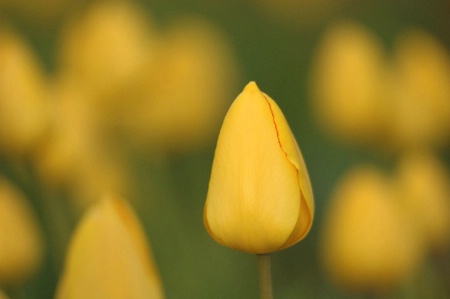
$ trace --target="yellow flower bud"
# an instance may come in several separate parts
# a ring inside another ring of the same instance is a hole
[[[185,17],[170,25],[161,39],[158,59],[152,64],[148,64],[145,71],[142,75],[141,81],[142,102],[135,106],[127,105],[126,123],[127,137],[131,139],[132,143],[146,150],[158,147],[176,152],[195,149],[211,142],[213,137],[220,127],[220,119],[229,104],[230,92],[235,83],[237,75],[237,65],[227,37],[224,33],[205,20],[191,17]]]
[[[320,125],[334,136],[346,141],[361,143],[377,144],[386,138],[386,128],[389,123],[389,108],[385,83],[387,71],[382,46],[375,35],[359,24],[348,22],[337,23],[327,31],[321,43],[313,66],[311,103]]]
[[[48,125],[47,107],[46,80],[44,76],[43,71],[36,58],[25,42],[12,32],[2,29],[0,32],[0,145],[1,143],[0,151],[11,157],[22,156],[31,152],[42,137]]]
[[[36,218],[26,200],[20,192],[10,183],[0,177],[0,279],[0,284],[13,286],[22,283],[36,272],[42,261],[44,248],[41,232]]]
[[[150,46],[153,42],[153,36],[146,18],[138,7],[127,1],[101,1],[91,4],[83,14],[67,25],[63,31],[61,48],[59,60],[61,71],[69,73],[82,83],[84,87],[94,95],[92,99],[93,103],[97,109],[97,113],[106,118],[105,121],[114,122],[117,114],[130,99],[129,95],[133,93],[134,85],[144,63],[155,50]]]
[[[106,142],[106,138],[102,135],[97,122],[97,114],[89,102],[91,98],[83,89],[70,78],[59,78],[52,87],[51,93],[53,96],[51,132],[35,157],[35,165],[40,178],[47,188],[53,191],[63,190],[69,193],[75,201],[75,206],[77,210],[83,209],[89,204],[100,199],[102,194],[107,190],[116,194],[127,195],[132,188],[129,171],[122,155],[118,153],[117,149]]]
[[[144,234],[136,216],[129,205],[121,200],[110,198],[105,198],[89,209],[76,230],[69,247],[64,270],[56,295],[56,299],[87,299],[91,298],[100,299],[127,298],[131,299],[138,298],[163,298],[163,293],[161,283],[151,256],[150,248],[146,242]]]
[[[232,104],[224,120],[218,139],[204,212],[204,223],[209,234],[218,242],[229,247],[251,253],[261,254],[273,252],[291,246],[304,238],[311,228],[314,212],[313,195],[306,167],[295,139],[280,109],[271,98],[259,90],[255,82],[250,82]]]
[[[402,208],[416,226],[417,230],[421,232],[426,242],[431,249],[437,252],[441,252],[449,248],[450,244],[450,176],[447,169],[431,153],[423,152],[416,152],[407,154],[401,159],[397,172],[397,182],[399,190],[399,201]]]
[[[395,47],[394,81],[395,97],[394,105],[396,114],[392,119],[393,123],[392,136],[394,144],[402,149],[420,145],[441,146],[448,143],[450,132],[450,55],[447,48],[430,34],[421,30],[410,30],[398,38]]]
[[[403,281],[412,276],[420,263],[423,251],[420,240],[409,225],[409,223],[395,204],[395,192],[389,182],[378,170],[367,167],[360,167],[353,170],[345,176],[335,190],[329,206],[328,212],[325,216],[321,238],[321,255],[325,269],[330,277],[338,286],[355,291],[370,292],[382,292],[399,285]]]

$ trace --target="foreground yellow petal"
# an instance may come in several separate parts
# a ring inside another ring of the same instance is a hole
[[[163,293],[160,281],[141,227],[135,215],[127,203],[119,199],[106,198],[93,206],[83,218],[74,235],[68,251],[64,272],[57,291],[56,299],[87,299],[91,298],[100,299],[127,298],[132,299],[147,298],[163,298]]]
[[[272,99],[260,91],[254,82],[250,82],[233,103],[224,120],[217,144],[204,213],[204,222],[207,230],[214,239],[225,246],[251,253],[261,254],[276,251],[293,245],[306,236],[312,224],[314,211],[313,196],[307,171],[300,151],[289,127],[281,111]]]

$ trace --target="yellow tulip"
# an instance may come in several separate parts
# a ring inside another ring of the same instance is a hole
[[[416,29],[405,32],[398,39],[395,45],[394,76],[395,100],[393,104],[396,113],[393,119],[392,138],[395,145],[401,149],[406,149],[416,146],[434,146],[438,147],[447,144],[450,133],[450,54],[446,46],[428,32]]]
[[[376,169],[362,166],[353,170],[345,176],[337,187],[332,198],[322,227],[321,242],[321,256],[325,270],[331,279],[339,286],[349,290],[364,292],[383,292],[397,286],[413,275],[417,269],[423,255],[422,244],[395,202],[395,193],[392,184]]]
[[[138,298],[163,298],[163,293],[161,283],[151,256],[150,248],[145,240],[145,236],[136,216],[129,205],[121,200],[110,198],[105,198],[94,205],[87,213],[77,228],[70,245],[62,278],[58,287],[56,298],[61,299],[91,298],[100,299],[127,298],[131,299]]]
[[[422,233],[425,241],[434,252],[442,252],[446,250],[450,247],[450,176],[448,171],[433,154],[425,152],[412,152],[403,156],[398,166],[396,180],[399,193],[399,202],[402,208],[416,226],[417,230]]]
[[[205,144],[210,144],[220,127],[220,117],[225,113],[230,101],[230,92],[233,88],[238,77],[237,64],[227,36],[212,24],[199,18],[189,17],[180,18],[168,27],[161,39],[158,58],[152,63],[147,64],[144,71],[141,75],[140,90],[142,94],[141,102],[134,106],[127,104],[127,112],[124,119],[125,123],[126,137],[140,149],[147,151],[159,148],[176,152],[197,149]]]
[[[5,293],[1,290],[0,291],[0,299],[7,299],[9,298],[5,295],[7,294],[3,294]]]
[[[133,102],[133,93],[143,67],[148,60],[155,55],[155,34],[142,10],[131,2],[127,1],[94,1],[84,12],[63,28],[61,48],[59,52],[59,62],[60,72],[69,74],[79,81],[86,90],[92,93],[91,103],[96,109],[97,115],[103,118],[105,126],[114,125],[122,116],[122,109]]]
[[[42,68],[34,54],[29,47],[26,42],[13,32],[2,28],[0,31],[0,143],[1,145],[0,152],[12,158],[22,157],[32,152],[40,141],[46,132],[48,123],[47,106],[47,82]]]
[[[280,109],[271,98],[259,90],[255,82],[250,82],[232,104],[224,120],[218,139],[204,212],[204,221],[207,231],[217,242],[234,249],[257,254],[269,253],[286,248],[302,240],[310,230],[313,221],[314,209],[313,195],[306,167],[295,139]]]
[[[347,22],[341,22],[336,24],[327,31],[318,49],[312,73],[311,103],[320,125],[331,134],[341,140],[365,144],[378,144],[386,139],[386,131],[390,114],[385,85],[387,70],[382,45],[374,34],[364,27],[357,23]]]
[[[30,206],[19,190],[14,187],[11,183],[0,177],[0,284],[4,285],[15,286],[20,284],[36,273],[43,259],[44,247],[43,237],[36,218]]]

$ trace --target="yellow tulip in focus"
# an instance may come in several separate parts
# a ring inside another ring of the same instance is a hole
[[[396,177],[399,190],[399,200],[402,208],[423,235],[425,241],[434,252],[442,252],[450,247],[450,176],[445,166],[439,162],[439,160],[430,153],[422,152],[416,152],[404,155],[399,164]]]
[[[16,286],[22,283],[36,272],[42,261],[43,257],[44,245],[41,232],[36,218],[31,208],[19,190],[18,190],[9,182],[0,177],[0,285]]]
[[[339,286],[348,290],[371,293],[384,292],[399,285],[414,274],[422,257],[422,247],[418,237],[408,225],[409,223],[394,202],[395,198],[395,192],[389,182],[378,170],[367,167],[358,167],[345,176],[335,191],[330,203],[328,212],[325,216],[322,234],[321,250],[324,267],[331,279]]]
[[[218,139],[204,211],[204,221],[207,231],[217,242],[234,249],[256,254],[265,254],[286,248],[302,240],[308,233],[312,225],[314,213],[314,204],[312,191],[306,167],[295,139],[279,107],[269,96],[260,91],[254,82],[250,82],[232,104],[224,120]]]
[[[129,205],[124,201],[112,198],[106,198],[93,205],[82,219],[76,230],[69,247],[64,270],[56,295],[56,299],[106,299],[123,298],[134,299],[163,298],[163,291],[156,267],[153,262],[150,250],[141,227],[136,216]]]

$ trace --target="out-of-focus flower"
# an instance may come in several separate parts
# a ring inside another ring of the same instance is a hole
[[[43,237],[36,218],[31,208],[19,190],[16,189],[10,182],[3,178],[0,178],[0,275],[0,284],[12,286],[17,286],[35,274],[41,264],[44,250]]]
[[[42,137],[47,127],[47,107],[46,82],[43,71],[34,54],[23,40],[13,32],[3,28],[0,31],[0,145],[0,152],[12,158],[22,157],[31,152]]]
[[[0,299],[8,299],[8,298],[5,293],[1,290],[0,291]]]
[[[399,163],[396,177],[399,190],[399,199],[402,209],[411,219],[417,230],[423,233],[425,241],[432,250],[436,252],[442,252],[449,248],[450,242],[450,175],[444,165],[440,163],[438,159],[429,152],[411,152],[403,156]]]
[[[450,56],[446,48],[432,35],[422,30],[411,30],[402,34],[396,41],[393,71],[395,101],[392,102],[396,110],[393,120],[392,139],[396,146],[402,149],[420,145],[437,146],[448,144],[450,137]]]
[[[387,72],[381,45],[372,33],[357,23],[343,22],[334,24],[326,33],[319,47],[312,70],[311,95],[311,104],[320,124],[333,135],[343,140],[359,143],[379,144],[381,140],[386,139],[386,131],[390,115],[385,83]]]
[[[349,290],[373,293],[386,291],[400,284],[413,276],[422,258],[422,244],[395,202],[395,192],[389,181],[377,170],[373,168],[360,166],[346,175],[338,185],[331,200],[322,228],[321,255],[325,269],[332,280],[339,286]]]
[[[63,273],[57,290],[56,299],[87,299],[92,298],[99,299],[128,298],[132,299],[139,298],[163,298],[163,292],[159,276],[143,231],[136,216],[130,206],[124,201],[109,197],[98,202],[91,207],[82,219],[75,232],[70,244]]]
[[[261,254],[273,252],[291,246],[304,238],[311,228],[314,212],[314,203],[308,173],[296,141],[280,109],[270,97],[260,91],[254,82],[250,82],[232,104],[224,120],[217,143],[204,213],[204,223],[209,234],[218,242],[229,247],[250,253]]]
[[[99,199],[106,190],[113,191],[118,194],[128,195],[131,188],[128,170],[122,156],[108,143],[107,138],[99,128],[98,117],[93,106],[89,105],[90,95],[77,82],[68,78],[60,78],[60,80],[54,83],[51,94],[53,102],[51,113],[51,129],[48,137],[36,156],[35,164],[41,179],[48,188],[56,190],[67,190],[75,200],[75,208],[84,208],[90,203]]]
[[[236,81],[237,75],[237,64],[224,34],[210,23],[201,19],[184,17],[179,19],[172,24],[161,37],[159,55],[153,64],[149,64],[145,72],[141,76],[141,103],[135,106],[133,111],[128,114],[127,125],[127,135],[136,144],[146,149],[150,147],[160,147],[174,151],[196,148],[212,140],[214,133],[218,131],[221,117],[226,109],[227,103]]]
[[[356,24],[344,23],[332,27],[325,36],[313,67],[311,101],[319,122],[332,134],[342,140],[373,145],[384,151],[401,151],[412,147],[429,146],[434,147],[449,143],[450,135],[450,63],[450,56],[446,49],[432,36],[423,30],[410,30],[399,37],[394,48],[394,55],[391,65],[387,64],[387,58],[383,56],[382,47],[374,36]]]
[[[96,108],[95,112],[104,119],[106,125],[113,125],[120,120],[123,108],[132,103],[136,83],[143,67],[150,58],[155,50],[153,45],[155,33],[151,29],[148,18],[144,16],[139,8],[127,1],[102,1],[91,4],[78,18],[74,17],[67,25],[62,34],[61,46],[59,56],[59,71],[65,75],[72,76],[88,92],[92,95],[91,104]]]

